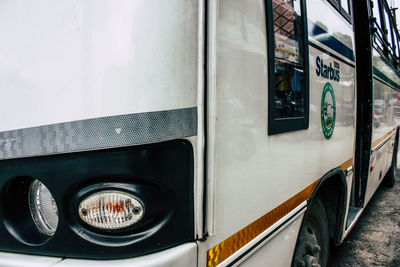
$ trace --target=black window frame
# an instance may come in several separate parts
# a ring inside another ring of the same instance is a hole
[[[398,45],[396,43],[396,30],[397,32],[396,26],[394,23],[391,10],[388,5],[386,1],[380,1],[383,6],[381,12],[385,13],[382,19],[382,23],[384,24],[385,30],[385,36],[388,46],[388,53],[391,60],[395,60],[396,56],[396,50]],[[386,16],[388,16],[389,24],[391,25],[387,25]]]
[[[352,5],[352,1],[346,0],[328,0],[328,2],[348,21],[351,25],[352,23],[352,12],[353,14]],[[347,1],[349,9],[349,12],[348,12],[342,7],[341,2],[342,1]]]
[[[371,16],[374,19],[370,21],[373,23],[373,45],[378,52],[382,55],[386,55],[386,39],[384,29],[384,25],[382,21],[384,20],[381,5],[381,1],[379,0],[370,0]],[[379,14],[375,14],[374,10],[375,6],[373,5],[377,4],[377,9]],[[376,16],[379,15],[379,17]]]
[[[304,88],[304,116],[300,117],[279,118],[276,111],[275,105],[275,50],[274,26],[272,0],[265,0],[266,12],[267,38],[268,52],[268,98],[268,135],[276,134],[293,131],[308,129],[309,127],[309,90],[310,92],[309,83],[309,59],[308,36],[306,5],[306,0],[300,0],[301,10],[301,15],[303,27],[303,52],[304,74],[303,78]]]
[[[398,30],[394,22],[393,16],[388,4],[386,0],[376,0],[377,5],[378,3],[379,15],[380,18],[375,17],[376,14],[373,14],[371,5],[371,14],[374,31],[373,33],[374,35],[373,37],[374,41],[373,45],[381,55],[383,57],[387,59],[389,63],[393,65],[397,70],[400,66],[400,45],[398,42],[400,38]],[[375,39],[379,39],[384,46],[383,50],[379,48],[378,41]],[[380,28],[377,22],[378,19],[380,19],[380,24],[382,28]],[[388,15],[389,25],[387,25],[386,18]],[[371,3],[373,5],[375,4],[372,0]],[[393,35],[394,40],[391,39]]]

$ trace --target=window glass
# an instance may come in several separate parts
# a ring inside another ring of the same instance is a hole
[[[348,0],[341,0],[341,6],[349,15],[350,13]]]
[[[373,17],[377,18],[376,19],[376,22],[378,25],[380,29],[382,29],[381,22],[381,18],[379,10],[379,5],[378,0],[373,0]]]
[[[328,0],[331,4],[333,6],[337,9],[340,13],[344,17],[351,23],[350,6],[349,2],[351,1],[349,0]]]
[[[384,43],[383,39],[385,34],[384,33],[382,26],[381,20],[380,9],[379,5],[378,0],[373,0],[373,7],[372,14],[374,18],[375,16],[376,22],[375,27],[377,27],[377,32],[374,39],[375,40],[375,44],[377,45],[379,49],[384,50]]]
[[[301,15],[300,0],[272,0],[273,15],[274,23],[274,45],[275,63],[274,96],[275,114],[276,118],[280,118],[301,117],[305,115],[305,93],[304,70],[304,48],[304,35]]]
[[[386,25],[387,40],[389,44],[389,46],[393,48],[394,43],[395,45],[395,40],[391,26],[390,21],[390,16],[388,12],[389,12],[387,8],[384,9],[385,27]],[[393,50],[389,49],[391,50],[389,51],[393,53]]]

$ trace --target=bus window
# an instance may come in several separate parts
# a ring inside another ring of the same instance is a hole
[[[348,14],[350,14],[350,12],[348,0],[341,0],[340,5],[341,3],[341,8]]]
[[[301,6],[302,2],[299,0],[271,0],[273,5],[271,5],[273,17],[273,32],[272,37],[273,41],[269,47],[273,49],[272,66],[270,66],[273,71],[270,78],[269,101],[270,105],[269,112],[270,116],[269,125],[269,134],[307,128],[308,121],[305,126],[301,119],[306,120],[307,107],[306,91],[305,60],[304,25]],[[285,119],[295,119],[291,122],[285,121]]]
[[[387,8],[386,7],[382,10],[384,10],[384,17],[385,21],[384,21],[386,29],[385,28],[385,32],[387,35],[388,48],[390,53],[393,53],[393,46],[395,43],[392,29],[390,21],[390,14]]]
[[[378,0],[373,0],[373,15],[376,19],[376,23],[380,29],[381,31],[382,29],[381,18],[380,14],[380,10]]]
[[[328,0],[332,6],[333,6],[338,10],[340,14],[344,17],[351,23],[351,12],[350,7],[349,0]]]
[[[396,42],[397,46],[395,48],[396,57],[399,58],[400,54],[400,37],[397,30],[396,29],[395,27],[394,30],[395,34],[396,32]]]
[[[376,21],[374,26],[377,28],[377,32],[375,34],[374,38],[376,46],[382,51],[384,51],[384,34],[385,36],[383,29],[381,19],[380,7],[379,6],[378,0],[373,0],[373,7],[372,14]]]

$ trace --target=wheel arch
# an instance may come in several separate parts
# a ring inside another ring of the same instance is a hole
[[[324,175],[321,179],[308,202],[307,207],[309,211],[312,208],[313,200],[317,197],[322,201],[328,221],[329,233],[330,238],[332,242],[335,246],[339,246],[341,242],[341,238],[343,235],[343,226],[345,223],[345,215],[348,191],[345,172],[340,168],[335,168]]]

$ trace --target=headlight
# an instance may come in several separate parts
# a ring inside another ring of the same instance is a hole
[[[58,223],[58,212],[56,203],[52,195],[45,185],[38,180],[34,180],[31,184],[29,192],[29,206],[32,217],[39,231],[40,232],[48,236],[53,236],[56,230]]]
[[[86,198],[80,203],[78,212],[81,219],[88,224],[99,229],[110,230],[115,230],[128,227],[140,221],[144,214],[144,205],[140,199],[128,193],[115,190],[99,191],[91,195]]]

